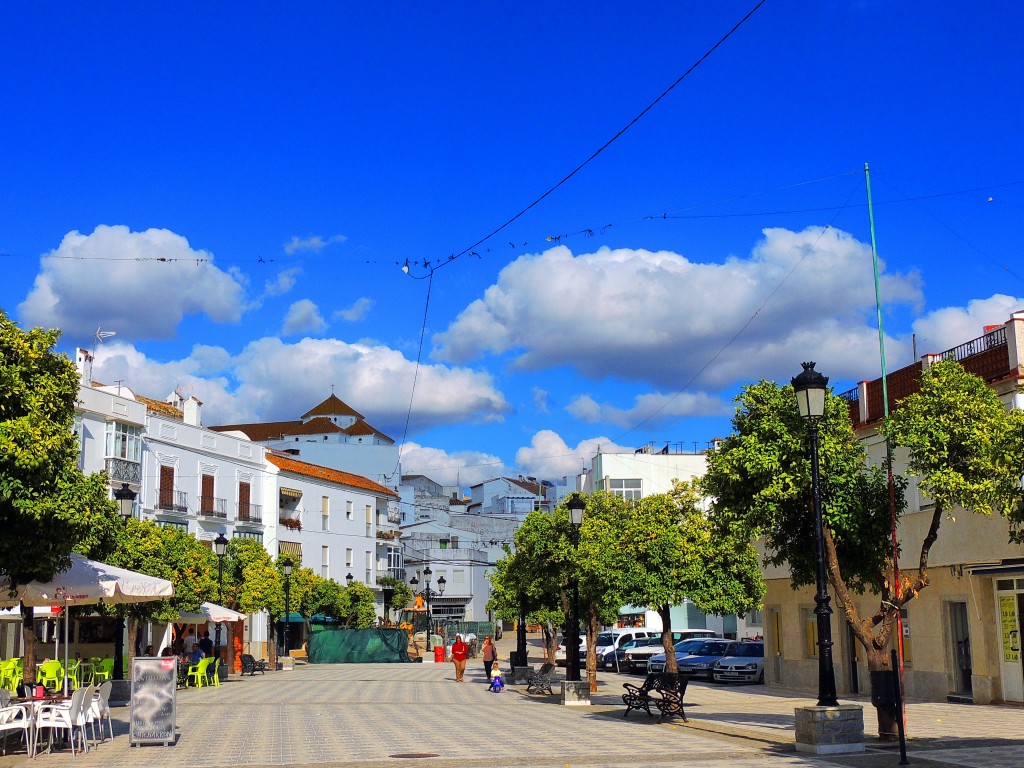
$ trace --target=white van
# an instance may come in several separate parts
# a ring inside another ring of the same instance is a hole
[[[602,663],[604,654],[609,653],[631,640],[650,637],[661,632],[655,632],[645,627],[623,627],[601,631],[596,638],[595,649],[598,665]]]

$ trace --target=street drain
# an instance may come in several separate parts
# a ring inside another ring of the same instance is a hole
[[[439,754],[431,753],[401,753],[389,755],[390,758],[430,758],[439,757]]]

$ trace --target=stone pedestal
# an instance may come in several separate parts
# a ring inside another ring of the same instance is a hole
[[[591,705],[590,686],[589,681],[584,680],[582,681],[564,681],[562,684],[562,705]]]
[[[110,706],[126,706],[129,704],[131,695],[131,685],[130,681],[126,679],[120,680],[112,680],[112,686],[108,702]]]
[[[795,722],[796,750],[800,752],[823,755],[865,752],[863,710],[861,705],[840,705],[833,707],[812,706],[795,708]]]
[[[527,684],[529,674],[532,670],[532,668],[528,666],[517,666],[510,669],[507,676],[507,684],[523,685]]]
[[[290,657],[278,657],[277,666],[277,670],[291,671],[294,667],[294,660]]]

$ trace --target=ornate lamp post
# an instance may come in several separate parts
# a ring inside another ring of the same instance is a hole
[[[347,587],[351,586],[353,582],[354,578],[352,574],[348,573],[345,578],[346,586]]]
[[[566,628],[567,650],[567,681],[580,681],[579,615],[579,591],[578,577],[574,575],[572,582],[572,610],[570,620]],[[579,531],[582,524],[586,503],[582,495],[574,494],[566,503],[570,518],[573,548],[578,550],[579,542]]]
[[[423,596],[425,602],[427,619],[426,648],[428,653],[431,649],[431,637],[433,629],[432,625],[431,602],[432,592],[430,588],[430,582],[432,571],[428,565],[422,572],[424,579],[424,589],[417,593],[416,590],[419,584],[419,579],[414,576],[410,581],[410,585],[413,587],[414,593]],[[439,594],[443,594],[446,581],[443,576],[438,580]]]
[[[817,593],[815,597],[819,648],[818,659],[818,706],[838,706],[832,654],[831,617],[832,613],[825,575],[825,562],[823,524],[821,506],[818,421],[824,416],[828,381],[827,377],[814,370],[815,362],[804,362],[802,373],[792,379],[792,384],[797,400],[800,415],[808,424],[811,441],[812,495],[815,519]]]
[[[290,634],[290,579],[293,569],[292,560],[288,559],[284,561],[282,568],[285,580],[284,584],[285,600],[285,620],[283,633],[284,635],[284,652],[286,653],[290,650],[289,646]]]
[[[224,559],[229,541],[221,531],[213,543],[214,551],[218,559],[218,603],[223,605],[223,575]],[[219,660],[221,653],[221,623],[218,621],[215,626],[215,659]]]
[[[114,666],[112,673],[112,680],[124,680],[124,643],[125,621],[123,617],[119,615],[116,621],[115,630]],[[128,519],[134,516],[134,502],[138,494],[130,488],[127,483],[122,483],[121,487],[113,491],[113,495],[119,506],[119,513],[126,524]],[[69,617],[65,611],[64,621],[69,621]]]

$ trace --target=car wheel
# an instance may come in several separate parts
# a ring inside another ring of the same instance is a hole
[[[762,669],[758,678],[757,681],[758,684],[764,684],[764,670]]]

